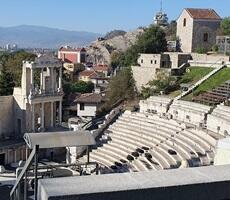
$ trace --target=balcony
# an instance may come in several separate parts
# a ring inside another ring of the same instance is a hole
[[[63,88],[59,88],[56,90],[42,90],[38,89],[30,90],[30,95],[29,93],[28,99],[29,103],[34,103],[45,102],[54,101],[58,101],[62,100],[62,98],[64,94],[63,90],[61,89]]]

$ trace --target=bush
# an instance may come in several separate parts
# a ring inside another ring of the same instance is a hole
[[[218,45],[213,45],[212,50],[214,52],[218,52],[219,48]]]
[[[203,54],[207,53],[207,49],[206,49],[203,47],[197,47],[195,51],[195,52],[199,54]]]
[[[221,29],[225,36],[226,35],[230,35],[230,17],[227,17],[223,19],[221,23]]]
[[[174,91],[179,88],[179,84],[177,81],[176,77],[174,77],[162,71],[158,73],[156,79],[149,82],[149,87],[143,87],[142,90],[141,94],[143,98],[147,98],[152,95],[156,94],[160,94],[162,92],[165,94],[167,94],[173,91]]]
[[[73,83],[69,82],[65,82],[63,85],[63,89],[66,96],[67,95],[71,93],[90,93],[92,92],[94,88],[94,84],[91,82],[77,81],[79,82]]]

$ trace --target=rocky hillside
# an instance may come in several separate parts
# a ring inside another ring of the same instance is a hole
[[[103,63],[104,62],[106,64],[110,63],[110,56],[113,51],[117,51],[122,52],[124,51],[133,44],[134,44],[137,38],[137,36],[143,33],[143,29],[139,29],[123,34],[116,36],[110,39],[100,38],[96,41],[92,43],[91,44],[91,45],[86,48],[88,55],[87,60],[88,58],[88,62],[94,62],[97,60],[98,64],[99,62]]]

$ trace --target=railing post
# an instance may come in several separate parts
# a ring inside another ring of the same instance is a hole
[[[27,200],[27,171],[25,172],[24,181],[24,200]]]
[[[96,163],[96,175],[100,174],[99,173],[99,165],[100,164]]]
[[[87,164],[89,164],[90,158],[90,148],[91,147],[87,146]]]
[[[34,160],[35,158],[34,162],[35,160],[35,170],[34,168],[35,172],[35,182],[34,185],[35,183],[34,188],[34,200],[37,200],[38,184],[38,173],[37,175],[38,168],[38,164],[39,150],[39,145],[37,145],[36,144],[35,149],[36,147],[35,154]]]

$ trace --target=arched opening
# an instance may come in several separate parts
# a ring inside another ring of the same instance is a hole
[[[206,42],[208,42],[208,37],[209,37],[208,33],[204,33],[203,37],[203,41]]]

